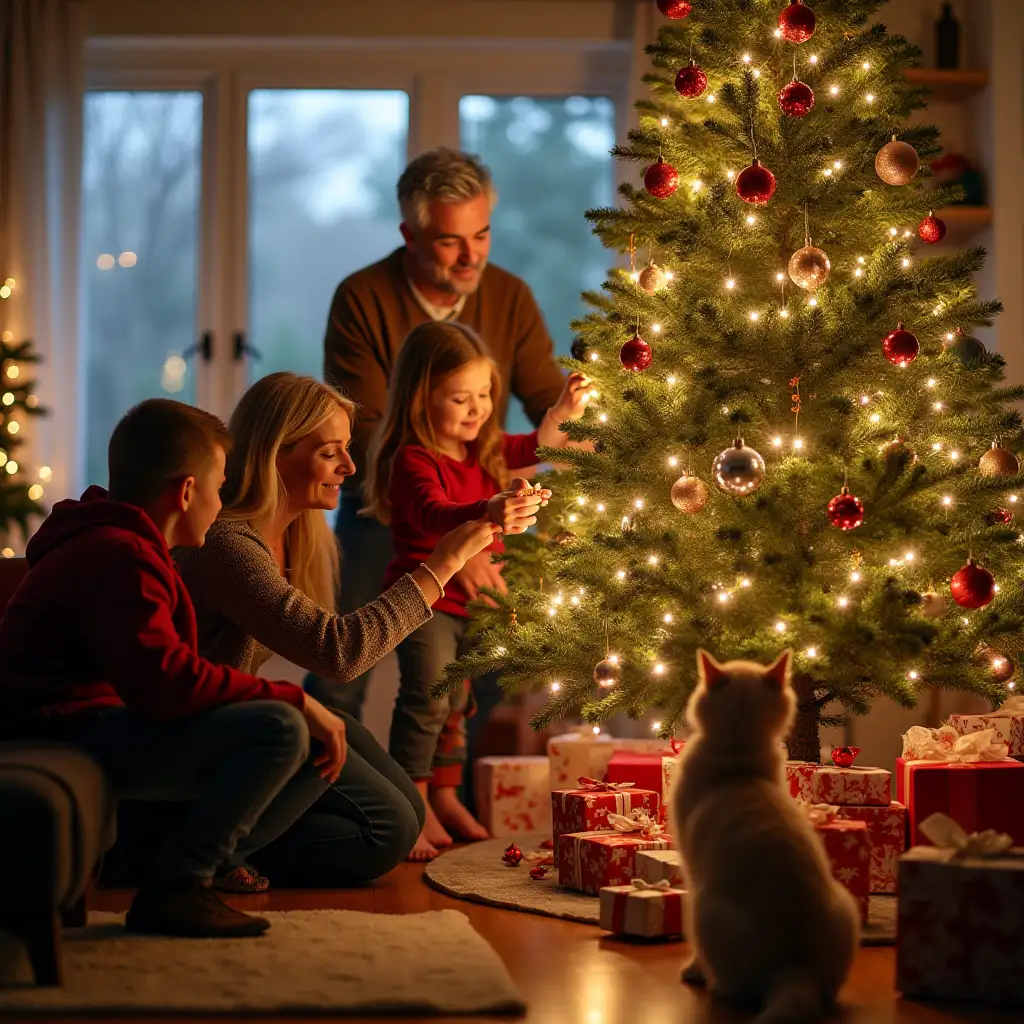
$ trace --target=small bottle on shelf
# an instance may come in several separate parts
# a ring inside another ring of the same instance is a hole
[[[960,25],[953,13],[951,3],[944,3],[942,9],[942,15],[936,24],[937,62],[937,67],[941,69],[955,69],[959,67],[960,31]]]

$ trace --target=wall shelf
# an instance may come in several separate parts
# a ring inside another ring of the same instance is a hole
[[[931,90],[930,101],[942,103],[958,103],[966,101],[986,87],[990,81],[988,71],[977,69],[952,69],[910,68],[903,72],[910,85],[926,87]]]

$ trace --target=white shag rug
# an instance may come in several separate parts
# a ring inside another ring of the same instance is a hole
[[[0,988],[0,1013],[141,1013],[147,1011],[177,1014],[310,1014],[339,1016],[432,1015],[522,1013],[526,1004],[496,952],[472,927],[467,917],[454,909],[399,916],[338,910],[267,912],[273,924],[265,935],[254,939],[181,939],[133,935],[123,931],[123,914],[91,913],[88,928],[65,931],[63,988],[34,988],[23,984]]]

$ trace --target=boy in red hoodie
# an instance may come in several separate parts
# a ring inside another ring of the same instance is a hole
[[[149,880],[133,900],[125,925],[132,931],[201,937],[259,935],[270,922],[229,908],[210,886],[215,873],[242,865],[246,856],[281,835],[337,778],[345,759],[344,723],[292,683],[269,681],[198,657],[194,609],[169,552],[173,546],[200,546],[221,507],[219,495],[230,438],[222,422],[204,410],[156,398],[134,407],[117,425],[108,447],[110,491],[91,486],[79,500],[60,501],[26,548],[30,570],[0,620],[0,728],[6,736],[63,739],[85,749],[102,762],[119,798],[192,801],[184,822],[167,837]],[[319,741],[311,756],[310,736]]]

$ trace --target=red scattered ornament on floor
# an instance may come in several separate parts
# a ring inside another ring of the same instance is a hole
[[[776,189],[776,179],[772,172],[764,166],[755,158],[750,166],[741,171],[737,177],[736,186],[737,193],[742,200],[753,205],[764,205],[770,200]]]
[[[635,372],[640,372],[647,369],[653,361],[653,352],[649,344],[644,341],[639,335],[635,335],[630,340],[624,343],[620,349],[619,356],[620,362],[625,369]]]
[[[827,507],[827,516],[831,525],[845,531],[851,530],[860,526],[864,520],[864,506],[860,499],[850,493],[848,487],[844,486],[840,494],[832,498]]]
[[[918,233],[920,238],[928,244],[937,244],[943,240],[946,234],[947,230],[945,223],[939,218],[931,213],[921,221],[918,227]]]
[[[554,849],[554,841],[551,839],[544,839],[540,844],[540,848],[550,850]]]
[[[988,570],[976,564],[973,559],[969,559],[966,565],[956,572],[951,579],[950,588],[953,597],[957,604],[967,609],[977,609],[988,605],[995,596],[995,579]]]
[[[530,878],[534,880],[540,880],[546,877],[548,871],[548,867],[542,865],[538,865],[530,869],[529,874]]]
[[[659,10],[665,17],[675,20],[686,18],[692,12],[692,4],[686,0],[657,0],[657,6]]]
[[[811,38],[816,28],[816,17],[812,9],[800,0],[795,0],[780,13],[778,26],[784,39],[789,42],[799,44],[805,42]]]
[[[523,859],[523,855],[521,849],[515,843],[511,843],[504,851],[502,859],[508,866],[518,867]]]
[[[701,67],[691,60],[689,64],[678,71],[675,80],[675,88],[678,94],[685,98],[696,98],[705,92],[708,82],[707,76]]]
[[[904,367],[916,359],[920,350],[920,343],[914,334],[904,329],[902,323],[898,323],[896,330],[889,333],[882,341],[884,355],[890,363],[899,367]]]
[[[848,746],[844,745],[833,749],[831,752],[831,758],[836,767],[847,768],[852,766],[861,748],[854,746]]]
[[[655,198],[664,199],[673,194],[678,189],[678,174],[675,168],[660,158],[658,162],[648,167],[644,175],[644,185],[647,192]]]
[[[788,116],[796,118],[804,117],[813,109],[815,102],[813,90],[807,84],[794,79],[781,90],[778,96],[778,101],[781,109]]]

